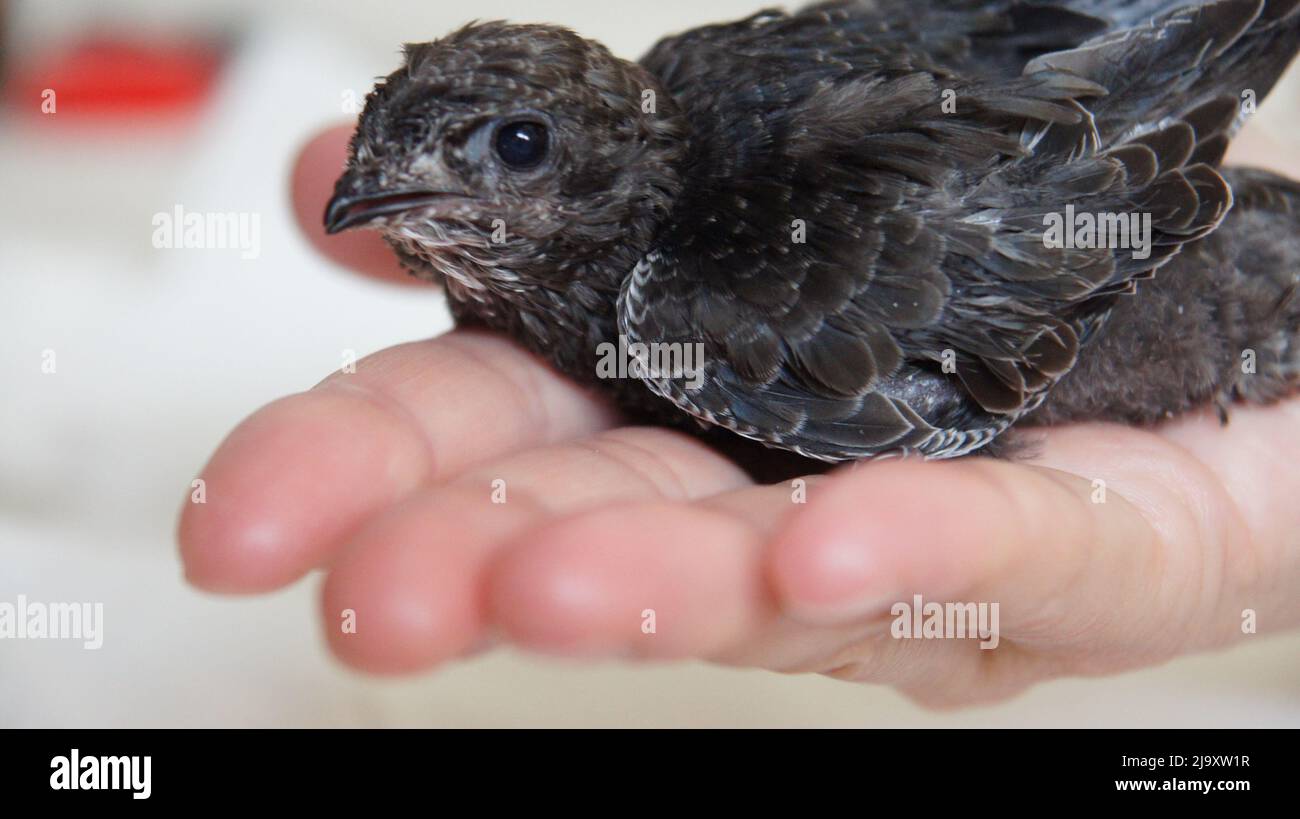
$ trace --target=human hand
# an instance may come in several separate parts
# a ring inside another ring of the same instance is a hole
[[[1151,431],[1094,423],[1027,433],[1039,441],[1028,460],[881,461],[805,479],[806,505],[796,484],[755,485],[737,465],[690,436],[664,429],[627,427],[601,398],[575,386],[501,337],[457,330],[442,337],[383,350],[314,388],[259,410],[230,435],[204,470],[208,502],[184,508],[179,535],[188,579],[203,589],[237,593],[270,592],[317,568],[326,571],[321,616],[330,645],[346,663],[375,672],[412,672],[472,653],[498,641],[552,654],[705,660],[890,684],[928,704],[954,704],[1002,698],[1044,678],[1119,671],[1242,640],[1246,609],[1262,633],[1296,626],[1300,611],[1300,399],[1269,408],[1235,406],[1227,428],[1211,413],[1188,416]],[[309,236],[341,261],[380,274],[397,268],[374,234],[327,239],[317,223],[347,135],[336,130],[305,150],[295,175],[295,203]],[[894,639],[889,608],[917,594],[927,601],[999,604],[999,644],[983,651],[975,639]],[[342,629],[344,610],[355,612],[356,633]],[[654,632],[642,630],[647,609],[654,612]]]

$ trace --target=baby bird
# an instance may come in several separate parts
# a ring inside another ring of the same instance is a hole
[[[624,407],[646,419],[696,421],[826,462],[913,453],[940,459],[980,450],[1011,426],[1100,418],[1144,424],[1206,404],[1282,399],[1300,386],[1300,186],[1266,172],[1218,170],[1229,140],[1300,48],[1300,0],[833,0],[790,14],[774,11],[665,38],[637,63],[561,27],[493,22],[470,25],[434,42],[405,46],[405,63],[370,93],[325,218],[329,232],[362,226],[380,230],[411,272],[444,282],[455,321],[505,332],[573,378],[606,386]],[[633,358],[622,378],[605,378],[610,349]]]

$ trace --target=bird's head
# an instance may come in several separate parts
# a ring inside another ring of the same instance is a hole
[[[467,288],[521,290],[521,280],[583,276],[584,267],[604,260],[630,268],[650,240],[654,228],[665,216],[680,185],[678,168],[686,148],[686,126],[674,102],[640,66],[615,58],[606,48],[560,27],[490,23],[470,25],[432,43],[405,46],[405,65],[378,83],[367,100],[351,143],[348,163],[325,214],[330,233],[361,226],[381,230],[398,249],[416,256]],[[552,289],[565,281],[536,281]]]

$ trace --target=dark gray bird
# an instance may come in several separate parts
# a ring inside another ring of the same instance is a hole
[[[575,378],[610,386],[624,405],[646,416],[695,419],[804,456],[831,461],[910,452],[944,458],[980,450],[1011,425],[1101,418],[1147,423],[1203,404],[1278,400],[1300,387],[1300,186],[1267,172],[1217,170],[1230,138],[1300,48],[1300,0],[840,0],[790,14],[774,11],[664,39],[635,64],[563,28],[493,22],[467,26],[438,41],[405,47],[405,65],[380,82],[369,97],[325,220],[330,232],[363,225],[381,230],[412,272],[444,281],[455,320],[504,331]],[[629,344],[703,350],[701,366],[687,371],[641,366],[633,379],[599,381],[599,357],[623,336]]]

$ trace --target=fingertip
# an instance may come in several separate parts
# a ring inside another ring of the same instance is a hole
[[[471,534],[454,526],[456,510],[446,503],[424,503],[408,502],[362,530],[343,552],[322,585],[321,614],[327,641],[334,655],[353,668],[373,674],[404,674],[425,670],[473,651],[485,636],[480,595],[480,560]]]
[[[786,610],[796,619],[806,623],[837,623],[865,617],[885,609],[897,596],[889,567],[883,565],[870,537],[857,532],[851,537],[834,536],[826,539],[806,539],[801,535],[789,540],[782,540],[774,547],[769,562],[773,585]]]
[[[396,424],[379,409],[347,394],[315,391],[279,400],[255,413],[228,436],[203,470],[181,512],[177,533],[186,580],[200,589],[224,593],[254,593],[280,589],[330,559],[344,537],[369,516],[418,483],[429,467],[425,450],[415,433]],[[340,419],[349,419],[350,429],[365,429],[364,434],[340,430]]]
[[[358,670],[381,674],[412,673],[479,652],[487,641],[484,590],[485,565],[494,548],[521,528],[529,513],[522,505],[493,503],[488,487],[433,487],[413,495],[358,532],[333,566],[322,590],[322,615],[328,642],[336,657]]]
[[[322,216],[333,191],[335,182],[346,164],[348,143],[354,126],[344,125],[327,129],[313,136],[300,150],[294,162],[291,177],[291,197],[296,218],[304,234],[312,245],[325,256],[353,271],[388,282],[410,285],[428,285],[425,281],[415,278],[401,268],[392,250],[375,231],[354,230],[332,235],[325,233]]]
[[[623,647],[636,627],[639,611],[628,597],[628,586],[634,580],[626,574],[626,566],[598,554],[610,535],[602,520],[585,516],[574,522],[554,525],[529,534],[526,540],[509,543],[488,574],[486,600],[491,621],[514,643],[535,651],[568,656],[624,654]]]
[[[487,605],[492,621],[511,641],[534,651],[569,656],[635,656],[661,658],[709,655],[735,641],[755,621],[765,602],[758,569],[756,537],[719,514],[684,505],[656,504],[632,507],[614,507],[577,516],[534,531],[506,547],[490,569],[487,586]]]
[[[970,500],[960,474],[939,464],[907,461],[875,464],[839,474],[810,494],[807,509],[790,517],[773,539],[766,560],[767,577],[784,611],[798,621],[821,625],[845,623],[885,613],[895,603],[923,587],[931,589],[951,588],[960,574],[971,520],[962,518],[960,510]]]

